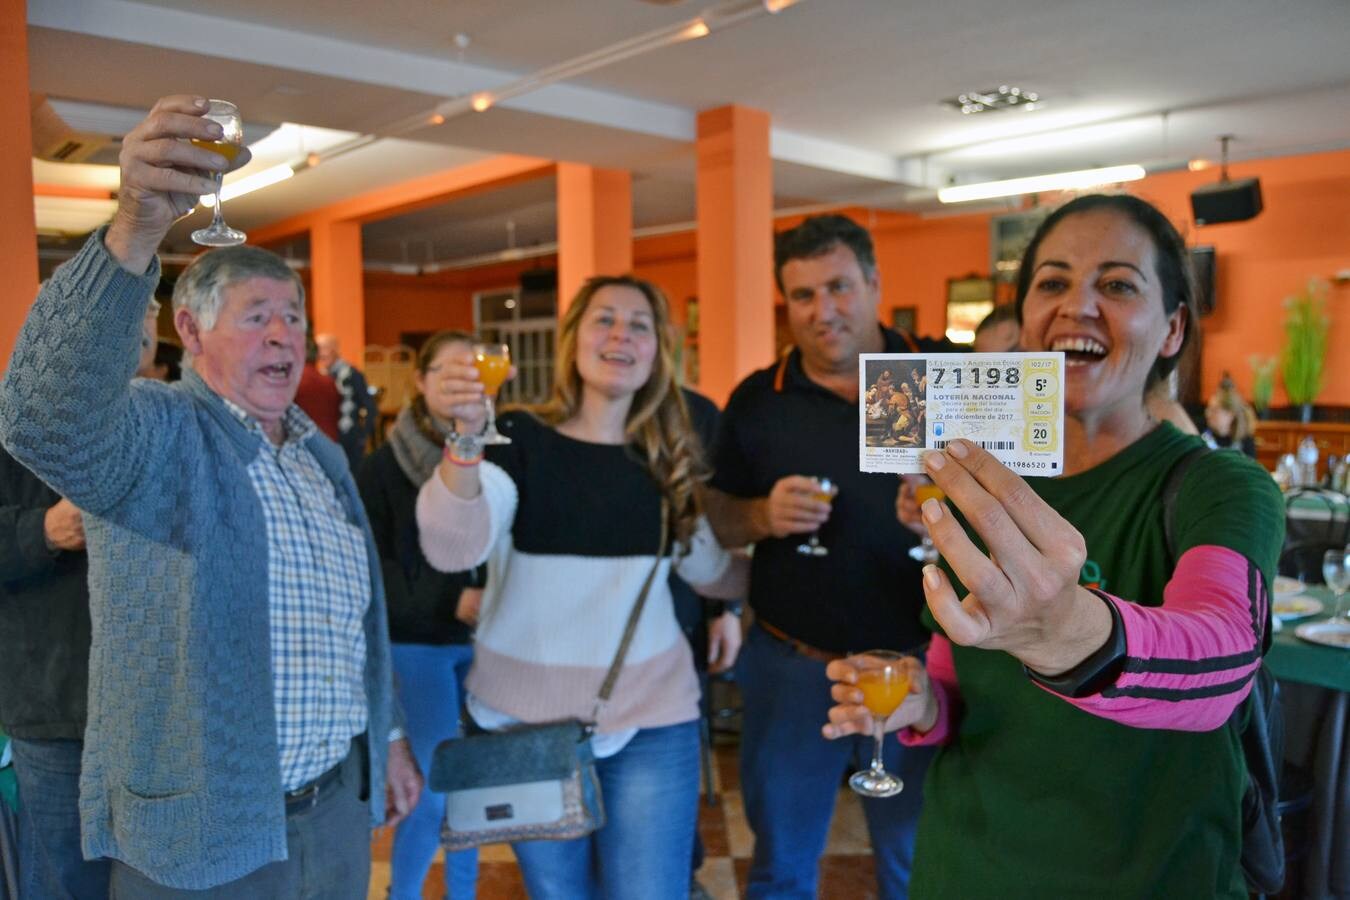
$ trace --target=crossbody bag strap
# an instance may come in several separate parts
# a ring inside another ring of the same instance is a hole
[[[655,560],[641,588],[636,601],[627,621],[621,641],[598,694],[597,701],[592,718],[593,723],[597,721],[601,711],[611,696],[633,638],[652,585],[665,555],[669,531],[669,511],[667,502],[663,499],[661,509],[661,535]]]

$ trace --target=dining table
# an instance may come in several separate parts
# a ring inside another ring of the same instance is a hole
[[[1275,633],[1265,661],[1280,683],[1285,725],[1285,764],[1311,778],[1310,820],[1298,846],[1287,846],[1291,871],[1298,880],[1292,895],[1309,898],[1350,898],[1350,640],[1344,645],[1317,643],[1316,639],[1327,640],[1327,630],[1342,625],[1350,636],[1350,618],[1332,621],[1336,603],[1331,591],[1323,586],[1307,586],[1295,593],[1277,594],[1274,603],[1279,630]],[[1281,613],[1282,607],[1321,605],[1315,614]]]

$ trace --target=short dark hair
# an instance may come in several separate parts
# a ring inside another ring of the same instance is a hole
[[[1157,273],[1162,290],[1162,303],[1165,314],[1170,315],[1184,306],[1186,319],[1182,345],[1171,357],[1158,357],[1147,379],[1146,390],[1171,374],[1188,346],[1198,337],[1198,318],[1196,314],[1194,281],[1184,240],[1166,216],[1150,203],[1129,194],[1088,194],[1069,201],[1050,214],[1036,231],[1023,256],[1019,271],[1015,303],[1017,318],[1021,321],[1024,302],[1030,288],[1039,246],[1047,235],[1065,219],[1073,215],[1103,210],[1120,214],[1143,230],[1152,241],[1155,251]]]
[[[1012,304],[1003,303],[994,307],[992,311],[985,316],[976,327],[976,335],[990,328],[1006,322],[1020,323],[1018,308]]]
[[[864,275],[869,281],[873,279],[877,269],[872,239],[868,231],[848,217],[835,214],[809,216],[796,227],[775,234],[775,277],[779,290],[783,291],[782,268],[791,260],[812,258],[828,253],[838,246],[844,246],[852,251]]]

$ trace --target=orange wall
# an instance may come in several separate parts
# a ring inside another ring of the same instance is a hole
[[[1277,355],[1284,340],[1282,299],[1302,288],[1311,277],[1328,279],[1333,273],[1350,268],[1350,150],[1258,161],[1231,166],[1232,178],[1260,176],[1265,211],[1249,222],[1195,227],[1190,214],[1188,194],[1198,186],[1218,179],[1215,171],[1166,173],[1143,180],[1133,192],[1159,206],[1182,230],[1190,244],[1215,245],[1218,263],[1216,312],[1202,321],[1203,345],[1202,391],[1205,396],[1215,390],[1224,370],[1229,371],[1243,392],[1250,397],[1252,375],[1248,360],[1252,354]],[[1333,285],[1327,301],[1331,321],[1324,386],[1317,402],[1324,405],[1350,405],[1350,355],[1344,351],[1350,340],[1350,285]],[[1278,385],[1273,404],[1287,403],[1282,386]]]
[[[1154,203],[1170,216],[1190,244],[1214,245],[1218,256],[1216,312],[1202,321],[1204,344],[1201,395],[1213,393],[1224,370],[1230,372],[1244,393],[1251,394],[1251,354],[1277,355],[1283,340],[1281,300],[1314,277],[1326,278],[1350,267],[1350,150],[1242,163],[1231,167],[1233,178],[1260,176],[1266,210],[1250,222],[1196,227],[1190,215],[1189,194],[1197,186],[1218,179],[1216,171],[1164,173],[1133,184],[1130,191]],[[944,328],[946,279],[989,271],[989,213],[926,218],[857,208],[843,210],[873,231],[882,279],[882,320],[889,322],[893,307],[916,306],[918,332],[937,336]],[[550,258],[448,273],[444,296],[420,284],[440,276],[404,277],[367,275],[366,327],[372,343],[393,343],[399,331],[470,325],[472,291],[515,284],[523,267],[557,264]],[[634,273],[659,285],[670,296],[675,321],[683,322],[685,301],[697,293],[694,234],[687,232],[636,240],[634,248]],[[1327,307],[1332,319],[1326,376],[1319,404],[1350,405],[1350,300],[1350,284],[1333,285]],[[776,228],[790,227],[801,218],[778,219]],[[1282,387],[1277,387],[1274,404],[1285,404]]]
[[[38,267],[34,213],[31,157],[32,153],[28,77],[26,6],[23,0],[4,0],[0,5],[0,109],[4,110],[0,138],[0,207],[6,211],[0,218],[0,268],[6,273],[5,302],[0,305],[0,371],[6,366],[15,340],[38,289]]]

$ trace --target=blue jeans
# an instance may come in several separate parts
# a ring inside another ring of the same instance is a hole
[[[398,695],[405,714],[405,730],[415,757],[425,777],[429,772],[434,747],[442,741],[461,735],[460,710],[464,680],[474,656],[471,644],[430,645],[392,644],[392,664],[398,680]],[[445,805],[445,795],[424,788],[416,808],[397,828],[392,846],[390,900],[420,900],[425,878],[439,845]],[[477,849],[446,853],[446,894],[455,900],[475,897],[478,869]]]
[[[687,900],[691,878],[690,864],[697,813],[700,769],[698,723],[693,721],[672,726],[640,730],[619,753],[596,762],[606,816],[606,825],[588,837],[567,841],[535,841],[512,844],[531,900]]]
[[[744,705],[740,771],[747,818],[756,840],[749,876],[747,898],[816,898],[818,871],[843,774],[870,765],[875,739],[862,735],[830,741],[820,734],[832,702],[824,663],[803,656],[757,627],[752,627],[740,654],[737,675]],[[935,751],[931,748],[903,748],[894,737],[886,738],[883,758],[886,769],[902,778],[906,788],[897,796],[885,799],[861,798],[874,853],[880,898],[887,900],[906,898],[917,819],[920,812],[924,774]]]
[[[75,740],[11,740],[19,793],[20,897],[38,900],[49,898],[107,898],[109,889],[109,863],[104,859],[85,861],[81,851],[78,788],[83,742]]]

